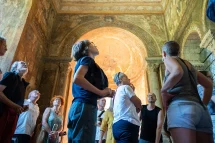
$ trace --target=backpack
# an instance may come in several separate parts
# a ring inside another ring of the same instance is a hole
[[[215,22],[215,0],[209,0],[208,3],[208,5],[206,13],[207,17],[212,21]]]

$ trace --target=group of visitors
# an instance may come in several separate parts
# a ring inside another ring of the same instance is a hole
[[[155,105],[156,97],[155,93],[148,93],[148,105],[142,105],[141,101],[135,93],[135,88],[130,81],[129,77],[124,72],[117,72],[114,76],[114,81],[117,86],[116,90],[108,88],[108,80],[104,72],[95,61],[95,57],[100,53],[95,44],[87,39],[74,44],[72,48],[72,56],[77,63],[74,70],[72,93],[74,98],[68,116],[68,143],[126,143],[159,143],[163,142],[161,132],[164,120],[164,113],[166,113],[167,129],[175,143],[213,143],[213,128],[210,114],[214,114],[214,107],[208,111],[207,105],[214,105],[214,97],[211,98],[213,87],[211,75],[202,73],[196,70],[191,63],[179,57],[180,45],[174,41],[170,41],[164,44],[162,48],[162,57],[165,67],[165,78],[161,89],[161,93],[163,104],[163,110]],[[29,93],[28,98],[24,100],[26,89],[29,83],[25,81],[23,77],[27,74],[28,70],[27,64],[23,61],[17,61],[12,64],[10,72],[6,72],[0,81],[0,143],[8,143],[12,141],[16,141],[22,143],[26,143],[30,142],[32,135],[36,136],[33,142],[56,143],[60,142],[59,136],[64,135],[63,128],[63,123],[61,115],[61,108],[64,104],[64,99],[60,96],[54,96],[50,102],[52,107],[47,107],[43,114],[41,126],[37,128],[38,130],[34,133],[39,113],[39,108],[37,104],[40,94],[38,90],[34,90]],[[0,56],[3,56],[7,49],[6,40],[0,37]],[[111,101],[109,109],[105,111],[104,109],[106,102],[105,97],[110,97]]]
[[[43,115],[42,120],[42,125],[40,129],[34,134],[38,116],[39,116],[39,107],[37,103],[40,97],[40,92],[37,90],[33,90],[28,94],[28,98],[26,100],[25,97],[26,89],[29,83],[25,81],[24,76],[28,73],[28,68],[27,64],[23,61],[15,61],[11,67],[10,72],[6,72],[2,77],[2,72],[0,72],[0,129],[0,143],[9,143],[13,142],[18,143],[28,143],[32,142],[41,143],[59,143],[59,136],[66,134],[62,130],[62,125],[63,123],[61,115],[61,107],[64,103],[64,99],[60,96],[55,96],[51,99],[50,104],[51,102],[51,107],[47,107]],[[6,39],[0,37],[0,56],[3,56],[7,50]],[[32,140],[33,135],[36,137]]]
[[[78,142],[83,143],[87,142],[92,143],[97,142],[101,143],[105,142],[130,143],[158,143],[162,142],[162,137],[161,132],[164,120],[164,112],[166,113],[167,129],[175,143],[200,143],[204,142],[211,143],[213,142],[213,130],[211,118],[207,108],[206,107],[211,98],[213,85],[210,80],[200,72],[196,70],[191,63],[179,57],[180,47],[178,43],[174,41],[170,41],[164,44],[162,48],[162,57],[165,67],[165,78],[161,89],[161,93],[163,104],[163,110],[155,105],[156,97],[154,93],[148,93],[148,105],[142,105],[140,100],[134,92],[134,87],[125,73],[119,72],[115,74],[114,81],[117,86],[116,92],[109,88],[107,78],[101,68],[96,64],[94,59],[100,53],[95,45],[95,44],[87,40],[82,40],[73,45],[72,50],[72,56],[77,62],[75,69],[72,92],[73,92],[74,99],[69,112],[68,135],[69,143],[74,143]],[[104,113],[104,107],[105,101],[102,97],[113,97],[113,107],[112,107]],[[202,86],[203,91],[202,98],[199,95],[197,87],[198,84]],[[107,129],[109,134],[112,134],[113,138],[107,138],[106,131]],[[98,112],[96,105],[98,98]],[[139,129],[141,129],[140,136],[139,135]]]

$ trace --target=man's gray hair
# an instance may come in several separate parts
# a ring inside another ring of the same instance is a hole
[[[179,55],[180,47],[180,46],[177,42],[173,41],[169,41],[167,42],[166,42],[162,48],[162,51],[165,51],[167,55],[172,56],[178,56]]]

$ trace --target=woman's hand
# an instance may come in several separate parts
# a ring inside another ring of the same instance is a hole
[[[51,131],[49,134],[49,138],[51,141],[51,142],[56,140],[58,135],[58,132],[56,131]]]
[[[24,110],[20,105],[16,104],[14,104],[12,108],[14,109],[17,114],[21,114]]]
[[[170,94],[167,92],[163,92],[161,93],[163,105],[165,110],[167,110],[169,105],[169,103],[171,100],[175,95]]]

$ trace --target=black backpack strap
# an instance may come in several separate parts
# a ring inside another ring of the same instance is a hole
[[[105,111],[104,110],[97,116],[100,118],[101,118],[101,117]]]
[[[202,105],[205,110],[206,108],[203,103],[199,95],[197,87],[197,83],[195,81],[194,75],[193,74],[188,67],[183,59],[179,58],[184,64],[186,67],[187,68],[190,80],[193,87],[196,92],[197,96],[198,99],[200,104]]]

